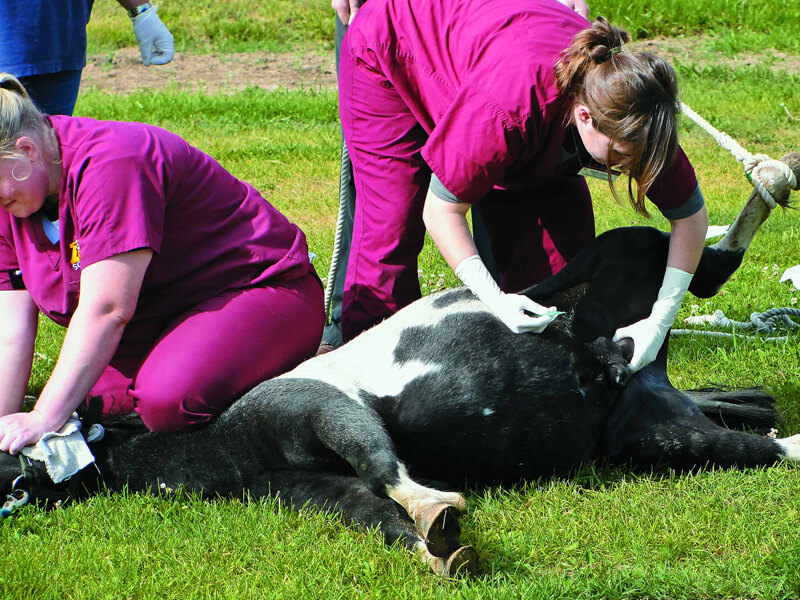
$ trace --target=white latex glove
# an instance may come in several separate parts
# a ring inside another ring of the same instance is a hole
[[[145,66],[153,65],[162,65],[170,62],[174,55],[174,39],[172,35],[157,15],[157,6],[152,6],[132,19],[134,34],[140,47],[142,61]]]
[[[667,266],[662,284],[650,316],[631,325],[618,329],[612,338],[615,342],[626,337],[632,338],[634,342],[634,353],[629,365],[633,372],[638,371],[652,362],[656,357],[676,316],[694,274]]]
[[[541,333],[559,314],[554,307],[545,307],[522,295],[503,293],[477,254],[463,260],[455,269],[455,273],[502,322],[512,331],[516,333],[530,332],[535,333]]]

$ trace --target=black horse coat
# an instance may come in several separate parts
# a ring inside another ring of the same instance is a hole
[[[644,467],[742,466],[770,464],[783,458],[800,459],[798,437],[778,440],[720,427],[702,413],[704,406],[747,425],[772,426],[776,417],[769,404],[752,406],[748,398],[734,392],[695,400],[671,386],[666,373],[666,342],[654,364],[631,376],[625,364],[629,348],[609,341],[616,329],[648,316],[662,282],[670,236],[652,227],[614,229],[600,236],[557,275],[523,292],[537,302],[565,312],[541,334],[512,334],[466,287],[448,290],[421,299],[339,349],[307,361],[289,373],[257,385],[208,426],[169,435],[109,426],[104,441],[91,445],[104,483],[111,488],[150,489],[183,487],[210,495],[277,495],[297,505],[310,504],[340,511],[350,520],[380,526],[389,542],[400,538],[423,555],[439,573],[475,559],[460,546],[455,511],[463,506],[462,496],[421,485],[410,477],[454,485],[510,482],[567,472],[583,463],[598,459]],[[750,238],[766,215],[754,208],[718,246],[706,248],[690,289],[697,297],[713,296],[740,264]],[[0,463],[0,482],[20,472],[16,459]]]

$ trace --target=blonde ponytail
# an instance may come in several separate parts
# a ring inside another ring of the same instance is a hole
[[[0,73],[0,158],[18,157],[19,153],[16,146],[17,140],[24,135],[30,137],[40,144],[45,153],[52,156],[53,161],[58,162],[58,147],[55,135],[21,83],[16,77],[7,73]]]

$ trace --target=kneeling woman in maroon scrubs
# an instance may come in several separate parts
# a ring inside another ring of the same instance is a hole
[[[652,361],[675,316],[699,260],[707,226],[707,214],[693,169],[677,142],[677,89],[674,70],[660,58],[626,49],[627,34],[599,19],[592,24],[556,0],[370,0],[358,11],[343,40],[339,77],[340,113],[345,142],[352,162],[356,194],[352,240],[344,283],[341,324],[345,341],[420,296],[416,261],[427,230],[456,274],[513,332],[540,331],[554,318],[550,310],[514,293],[555,273],[595,236],[592,203],[584,177],[616,165],[636,183],[627,193],[636,211],[646,215],[645,194],[671,223],[672,237],[664,285],[650,316],[617,334],[635,338],[634,370]],[[465,216],[472,207],[474,239]]]
[[[252,187],[230,175],[219,163],[172,133],[149,125],[41,115],[14,76],[0,75],[0,293],[0,450],[14,453],[60,427],[88,397],[101,397],[105,415],[137,411],[148,429],[173,430],[209,421],[249,388],[298,364],[317,350],[324,318],[322,286],[309,261],[305,236]],[[54,371],[31,412],[19,413],[31,370],[39,311],[68,329]]]

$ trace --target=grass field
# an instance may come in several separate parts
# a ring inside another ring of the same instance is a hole
[[[201,500],[191,496],[103,495],[67,509],[48,513],[28,507],[0,524],[0,598],[389,598],[800,598],[800,469],[785,465],[742,472],[705,471],[690,475],[663,474],[635,475],[603,465],[588,465],[570,478],[469,492],[469,508],[462,521],[465,540],[480,552],[485,575],[470,581],[438,581],[401,548],[385,548],[377,532],[348,529],[332,516],[310,511],[292,512],[271,501]],[[143,121],[169,128],[214,156],[236,175],[250,182],[306,232],[320,275],[327,274],[336,215],[338,158],[337,98],[334,90],[268,91],[249,89],[230,95],[207,95],[170,89],[119,96],[87,90],[80,97],[76,113],[97,118]],[[603,14],[641,38],[676,35],[675,44],[696,43],[707,61],[675,60],[685,102],[752,152],[778,157],[800,147],[800,76],[769,55],[800,56],[800,2],[727,0],[706,4],[685,0],[656,0],[646,3],[609,1],[592,3],[593,14]],[[257,51],[332,53],[332,13],[326,1],[265,2],[161,0],[159,12],[174,33],[179,51],[193,54]],[[670,347],[670,375],[679,388],[723,382],[733,386],[761,385],[776,396],[785,421],[780,434],[800,432],[800,356],[795,334],[784,344],[751,339],[676,338]],[[796,306],[798,292],[778,278],[785,268],[800,263],[800,214],[777,210],[760,230],[740,270],[717,297],[703,301],[688,295],[678,318],[721,310],[737,320],[776,306]],[[712,224],[730,224],[750,193],[740,165],[697,127],[686,122],[681,141],[693,161],[706,198]],[[115,2],[98,0],[89,32],[93,54],[133,44],[130,25]],[[634,224],[668,227],[660,216],[646,221],[613,201],[602,184],[593,184],[598,231]],[[30,394],[40,391],[57,357],[63,330],[42,321]],[[425,291],[458,283],[429,241],[419,262]],[[754,64],[730,59],[753,53],[769,57]]]

